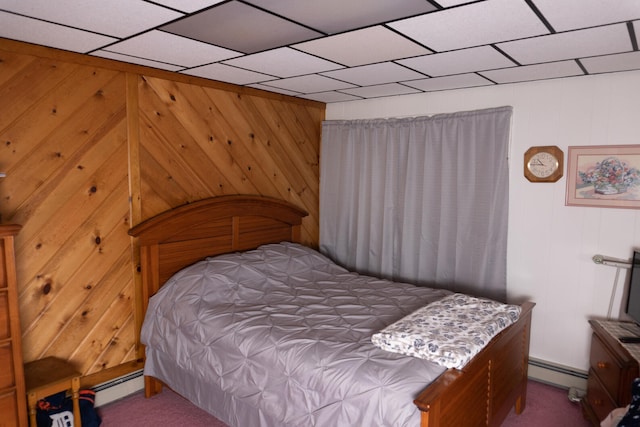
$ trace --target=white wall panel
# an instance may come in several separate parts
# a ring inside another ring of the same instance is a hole
[[[558,145],[565,153],[565,177],[568,146],[576,145],[640,144],[640,107],[636,95],[640,90],[640,72],[621,73],[562,79],[349,102],[327,105],[327,120],[425,115],[510,105],[514,107],[511,150],[509,243],[508,256],[508,296],[513,301],[529,298],[537,303],[533,318],[531,357],[581,370],[587,370],[590,339],[589,318],[606,318],[616,269],[594,264],[590,258],[597,253],[629,259],[633,248],[640,248],[640,210],[564,206],[566,178],[554,183],[532,184],[523,177],[523,154],[529,147],[539,145]],[[613,314],[616,319],[623,313],[626,270],[620,276]]]

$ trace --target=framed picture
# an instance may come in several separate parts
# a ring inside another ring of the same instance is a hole
[[[568,167],[566,195],[566,206],[584,206],[640,209],[640,145],[612,145],[610,146],[578,146],[568,147]]]

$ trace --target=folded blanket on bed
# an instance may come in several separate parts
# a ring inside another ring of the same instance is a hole
[[[490,300],[461,294],[452,294],[417,310],[373,335],[371,341],[380,348],[387,351],[413,356],[432,361],[448,368],[462,369],[495,335],[518,319],[521,310],[520,306],[505,304]]]

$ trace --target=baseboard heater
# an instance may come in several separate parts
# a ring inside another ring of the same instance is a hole
[[[546,383],[568,389],[586,390],[587,372],[582,371],[541,360],[530,357],[528,374],[529,378]],[[93,388],[96,393],[96,406],[101,406],[119,399],[123,398],[144,388],[143,370],[142,369],[126,375],[98,385]]]
[[[98,385],[92,388],[96,393],[96,399],[95,406],[99,407],[125,397],[140,390],[144,389],[144,385],[143,370],[141,369],[128,374]]]
[[[546,383],[569,389],[574,388],[581,390],[586,390],[587,376],[587,372],[541,360],[533,358],[529,358],[529,367],[528,376],[532,379]]]

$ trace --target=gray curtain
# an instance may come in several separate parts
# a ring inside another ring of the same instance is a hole
[[[508,150],[512,107],[412,118],[336,121],[324,121],[322,128],[320,198],[320,250],[346,267],[368,274],[488,297],[502,301],[506,299],[506,256],[508,213]]]

